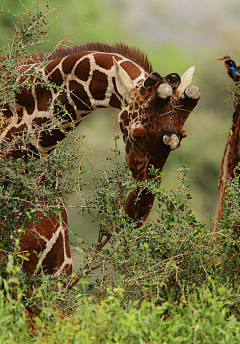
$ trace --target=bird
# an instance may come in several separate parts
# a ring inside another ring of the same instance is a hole
[[[231,60],[230,56],[227,55],[222,58],[216,59],[219,60],[224,60],[225,67],[227,68],[228,74],[232,79],[236,82],[240,81],[240,66],[236,66],[236,63],[232,60]]]

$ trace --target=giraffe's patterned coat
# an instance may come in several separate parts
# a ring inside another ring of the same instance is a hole
[[[11,104],[5,114],[11,121],[7,127],[2,132],[0,136],[0,142],[5,138],[11,138],[12,134],[20,132],[26,128],[29,134],[36,132],[36,124],[39,126],[55,116],[57,111],[61,112],[61,106],[64,105],[69,115],[60,128],[48,133],[43,132],[38,139],[33,139],[32,144],[39,154],[44,155],[53,149],[59,141],[67,136],[66,130],[72,127],[72,124],[78,125],[87,114],[102,107],[120,108],[123,100],[116,87],[115,76],[115,70],[113,60],[113,56],[127,72],[132,71],[133,81],[137,84],[144,81],[147,75],[146,71],[135,63],[124,57],[118,54],[105,53],[99,52],[80,52],[51,61],[42,67],[39,63],[28,66],[23,66],[18,70],[23,73],[35,68],[35,72],[40,74],[42,80],[51,83],[56,87],[47,90],[39,85],[34,85],[37,81],[37,77],[30,80],[33,84],[31,91],[25,90],[20,94],[17,95],[15,105]],[[25,83],[28,80],[23,77]],[[61,104],[57,104],[59,100]]]
[[[126,158],[132,177],[139,180],[151,178],[148,171],[150,164],[161,171],[170,151],[178,146],[182,138],[187,137],[183,126],[189,114],[197,104],[200,94],[196,86],[189,86],[192,75],[192,71],[181,79],[175,72],[164,79],[158,73],[152,73],[152,68],[146,56],[138,50],[121,44],[110,46],[99,43],[90,43],[82,46],[57,50],[46,58],[34,56],[24,65],[17,68],[21,75],[19,80],[23,86],[22,91],[17,94],[14,103],[6,105],[1,117],[1,121],[0,142],[6,141],[11,142],[17,136],[25,131],[31,140],[23,151],[10,153],[15,157],[22,156],[29,150],[39,157],[45,156],[55,148],[58,142],[64,139],[70,130],[78,125],[86,115],[100,108],[120,108],[119,122],[125,144]],[[47,218],[41,218],[37,224],[31,224],[27,229],[21,241],[22,248],[29,250],[30,260],[24,262],[24,269],[30,273],[39,269],[41,265],[50,274],[63,270],[70,275],[72,271],[71,256],[68,241],[66,208],[59,204],[62,214],[61,220],[53,218],[50,213]],[[147,218],[155,196],[150,193],[143,193],[137,201],[137,189],[127,196],[125,204],[125,212],[136,221],[143,221]],[[174,75],[174,83],[170,83]],[[35,255],[34,250],[41,256]]]

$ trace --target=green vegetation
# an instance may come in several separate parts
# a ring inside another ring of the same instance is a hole
[[[92,298],[79,296],[74,314],[69,317],[60,317],[58,313],[52,311],[49,315],[49,308],[44,308],[39,318],[36,319],[35,331],[29,336],[26,314],[17,301],[8,304],[4,308],[0,308],[1,323],[0,338],[3,343],[121,343],[223,343],[229,343],[238,344],[240,339],[239,323],[232,311],[235,301],[232,297],[231,289],[224,287],[220,287],[216,289],[213,286],[204,290],[199,289],[187,296],[183,294],[184,300],[180,304],[169,302],[164,302],[159,306],[143,301],[140,306],[132,302],[127,303],[124,308],[122,304],[124,291],[120,289],[115,289],[103,300],[98,303]]]
[[[218,231],[213,234],[211,228],[196,218],[192,209],[191,182],[188,178],[188,169],[183,166],[175,177],[176,188],[160,187],[166,177],[159,173],[155,180],[141,183],[129,180],[127,167],[122,161],[118,145],[118,136],[115,132],[115,145],[105,162],[106,168],[101,171],[90,162],[89,153],[84,148],[85,142],[72,132],[67,148],[60,144],[46,159],[38,160],[33,156],[12,160],[4,158],[9,150],[25,147],[28,142],[28,137],[16,138],[13,146],[5,145],[1,146],[0,169],[3,183],[0,188],[1,245],[0,250],[1,265],[0,318],[0,343],[236,343],[240,343],[239,306],[239,253],[236,248],[240,241],[235,229],[239,227],[240,190],[238,178],[229,182],[225,205],[225,215],[218,224]],[[62,276],[45,276],[42,272],[38,276],[28,277],[21,270],[22,259],[28,259],[19,252],[19,235],[28,221],[35,221],[36,210],[43,212],[55,211],[56,200],[62,200],[62,195],[76,194],[70,206],[78,212],[78,223],[86,216],[100,231],[94,241],[99,245],[109,240],[102,250],[96,251],[96,244],[85,243],[75,235],[72,240],[74,248],[81,260],[76,263],[75,275],[82,272],[81,291],[76,287],[69,290],[75,276],[68,280],[62,280]],[[14,66],[19,65],[29,51],[35,51],[47,37],[38,33],[47,33],[48,23],[42,11],[18,18],[18,24],[7,46],[2,49],[0,55],[5,69],[1,69],[1,106],[6,102],[7,86],[11,85],[10,95],[14,95],[19,89],[15,74],[10,73]],[[141,190],[149,190],[157,195],[153,215],[140,229],[124,214],[123,206],[126,193],[137,187]],[[98,270],[97,276],[91,276]],[[20,48],[20,53],[13,53]]]
[[[239,317],[239,256],[235,248],[239,243],[234,233],[238,220],[240,195],[237,180],[231,182],[227,198],[225,217],[219,224],[218,232],[214,233],[196,219],[191,210],[191,203],[190,187],[185,168],[180,169],[178,190],[168,192],[159,186],[159,181],[145,183],[141,186],[157,192],[156,218],[137,229],[123,214],[123,203],[126,190],[135,186],[126,177],[126,166],[116,166],[104,172],[101,178],[95,179],[92,184],[92,197],[80,200],[79,207],[83,213],[88,212],[100,226],[99,243],[108,235],[112,235],[109,246],[96,253],[93,243],[90,247],[79,241],[76,248],[84,257],[81,268],[85,265],[84,278],[82,282],[82,292],[77,289],[69,291],[62,285],[61,276],[55,277],[40,275],[31,279],[22,274],[18,261],[14,263],[15,251],[9,256],[5,277],[0,280],[4,288],[1,292],[0,317],[1,321],[0,340],[5,343],[58,342],[75,343],[160,343],[238,343],[240,330]],[[100,271],[92,284],[87,283],[85,279],[99,267]],[[78,177],[78,185],[85,183],[85,172]],[[95,293],[90,296],[91,288]]]

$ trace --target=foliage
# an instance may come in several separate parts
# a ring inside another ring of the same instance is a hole
[[[0,108],[2,109],[4,105],[13,101],[17,93],[21,91],[24,84],[24,88],[30,87],[27,77],[37,77],[31,68],[27,73],[23,84],[19,79],[20,74],[18,67],[25,65],[30,53],[34,53],[38,45],[46,44],[47,34],[49,23],[45,16],[51,12],[48,5],[46,13],[42,12],[38,6],[36,12],[23,12],[18,15],[16,15],[9,10],[1,10],[2,14],[8,15],[14,17],[14,31],[11,32],[11,37],[7,43],[0,48],[0,75],[1,81],[0,104]],[[3,121],[1,117],[1,128],[2,130]]]
[[[179,305],[166,302],[159,306],[155,306],[144,301],[138,309],[135,302],[129,302],[127,306],[123,308],[117,294],[121,294],[124,291],[116,289],[104,300],[99,305],[95,304],[90,304],[85,299],[79,306],[70,323],[65,321],[52,329],[49,329],[46,338],[55,341],[66,339],[70,342],[89,343],[95,342],[100,343],[112,342],[121,343],[144,343],[148,342],[155,343],[191,343],[202,343],[205,341],[212,343],[238,343],[239,339],[239,324],[234,316],[230,316],[230,307],[235,302],[226,298],[226,296],[231,297],[229,291],[220,287],[218,291],[207,289],[203,291],[199,290],[189,296],[185,302]],[[124,295],[120,295],[120,300],[123,296]]]
[[[174,301],[180,300],[183,290],[187,293],[197,286],[202,287],[210,280],[214,280],[220,284],[228,283],[234,287],[239,275],[238,254],[233,250],[237,240],[234,236],[234,226],[229,227],[227,222],[222,222],[217,233],[213,233],[211,228],[207,228],[204,223],[199,222],[193,214],[190,203],[191,197],[190,191],[191,185],[186,177],[187,171],[185,167],[180,169],[178,186],[176,190],[167,191],[159,186],[161,181],[161,174],[157,173],[158,177],[141,183],[127,180],[125,176],[125,169],[118,166],[116,169],[108,169],[103,173],[104,177],[98,178],[95,187],[91,186],[94,193],[91,199],[86,200],[88,211],[98,222],[100,233],[98,245],[104,242],[103,236],[111,235],[110,246],[97,253],[96,246],[89,247],[82,243],[79,243],[86,255],[85,260],[86,267],[85,274],[89,273],[97,267],[101,267],[102,271],[95,283],[89,286],[99,289],[99,297],[103,297],[109,289],[121,286],[125,291],[125,298],[141,302],[143,299],[159,301],[170,299]],[[135,224],[123,214],[123,206],[125,193],[121,190],[128,190],[134,187],[143,190],[148,190],[157,195],[155,216],[140,228],[136,228]],[[236,204],[237,194],[232,202]]]
[[[120,288],[113,289],[106,298],[97,303],[93,297],[78,296],[78,301],[74,313],[71,317],[64,317],[54,310],[47,307],[43,309],[39,317],[35,319],[35,323],[31,322],[26,311],[19,302],[12,299],[4,300],[2,291],[0,295],[0,313],[1,317],[0,338],[1,342],[6,343],[98,343],[199,343],[239,343],[240,337],[240,326],[236,316],[231,312],[236,303],[230,287],[215,287],[214,283],[204,289],[196,289],[186,297],[183,293],[181,303],[165,302],[157,306],[144,300],[138,308],[137,303],[130,301],[123,308],[124,291]]]

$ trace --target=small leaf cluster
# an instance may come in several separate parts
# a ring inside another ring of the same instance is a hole
[[[50,12],[49,4],[47,4],[46,10],[42,11],[38,2],[36,6],[32,11],[25,10],[25,11],[17,15],[8,10],[0,9],[1,15],[8,15],[14,23],[14,30],[11,34],[11,38],[6,45],[0,48],[0,81],[1,79],[0,88],[0,109],[3,109],[5,104],[13,102],[17,93],[20,93],[23,88],[28,89],[32,88],[30,80],[37,77],[39,82],[44,84],[44,82],[36,72],[31,67],[26,73],[24,79],[20,79],[20,70],[18,67],[31,63],[35,63],[37,59],[32,59],[32,54],[36,51],[36,47],[39,45],[45,44],[47,40],[47,34],[50,23],[47,16]]]

